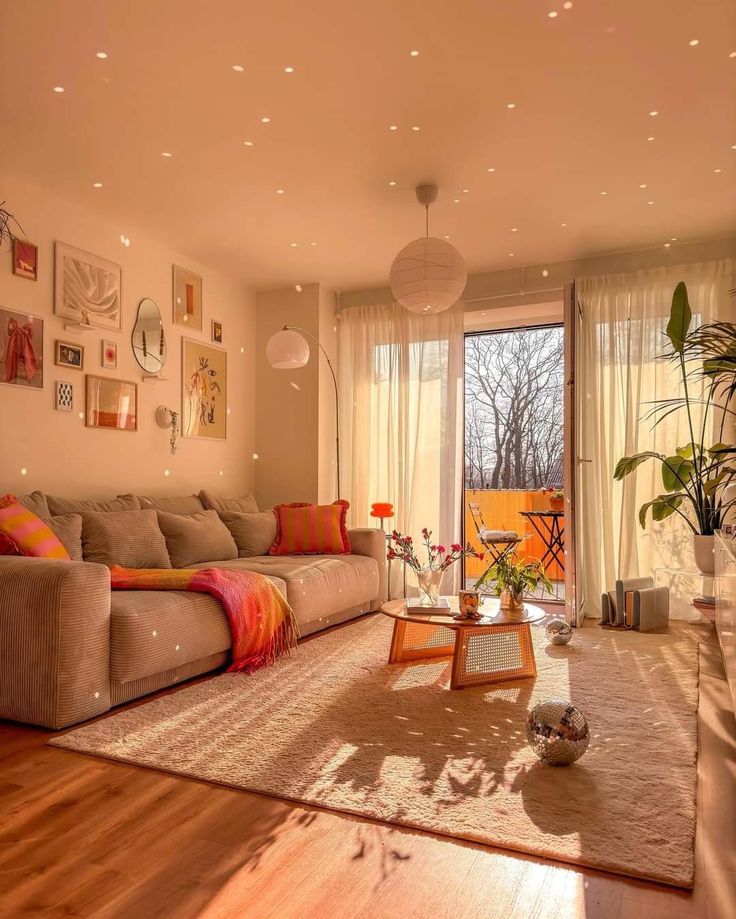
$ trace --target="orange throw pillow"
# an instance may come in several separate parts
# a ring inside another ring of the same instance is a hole
[[[277,533],[275,541],[268,554],[278,556],[308,554],[350,554],[351,548],[346,526],[346,515],[350,504],[344,500],[339,500],[330,505],[294,504],[278,505],[273,509],[277,523]]]
[[[0,499],[0,544],[6,541],[14,547],[18,553],[24,556],[53,559],[70,560],[68,552],[55,534],[39,517],[18,503],[12,495],[6,495]]]

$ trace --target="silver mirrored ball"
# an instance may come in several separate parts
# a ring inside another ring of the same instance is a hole
[[[543,763],[554,766],[563,766],[572,764],[584,754],[589,744],[590,735],[588,723],[582,712],[569,701],[559,700],[547,700],[539,703],[532,708],[527,718],[527,739],[530,746]]]
[[[570,624],[562,618],[554,618],[546,626],[546,634],[547,638],[552,644],[561,645],[567,644],[571,639],[573,635],[573,630]]]

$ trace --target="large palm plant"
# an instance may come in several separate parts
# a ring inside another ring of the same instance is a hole
[[[674,290],[667,333],[672,349],[662,355],[679,368],[682,392],[675,397],[654,402],[649,411],[655,426],[675,411],[686,411],[689,439],[669,455],[648,451],[620,458],[613,477],[622,480],[650,458],[660,464],[664,492],[641,506],[638,521],[645,528],[648,514],[657,522],[676,514],[682,517],[695,535],[711,536],[722,525],[725,514],[736,502],[736,498],[728,499],[725,488],[736,479],[736,444],[725,436],[736,414],[733,409],[733,399],[736,392],[736,324],[722,322],[712,323],[691,330],[692,315],[685,283],[680,281]],[[702,419],[698,428],[695,424],[692,410],[696,404],[702,406]],[[718,433],[714,443],[707,445],[708,434],[715,423]],[[691,390],[696,387],[703,394],[695,395]]]

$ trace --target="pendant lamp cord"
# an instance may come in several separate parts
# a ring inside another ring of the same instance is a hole
[[[427,203],[425,206],[425,234],[428,239],[429,236],[429,206]]]

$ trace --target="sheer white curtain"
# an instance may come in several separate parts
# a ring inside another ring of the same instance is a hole
[[[341,438],[344,491],[351,504],[351,523],[355,526],[375,526],[377,521],[370,517],[370,504],[384,500],[393,503],[396,515],[389,525],[420,540],[422,526],[433,530],[434,538],[447,544],[459,539],[462,477],[463,308],[459,305],[435,315],[417,315],[395,304],[346,308],[340,313],[338,358],[341,401]],[[445,590],[454,590],[453,577],[446,578]],[[394,583],[398,585],[398,565],[393,566]]]
[[[612,480],[616,464],[620,457],[650,449],[669,455],[689,440],[684,412],[676,412],[655,428],[647,414],[652,401],[679,394],[679,374],[674,365],[658,357],[669,348],[665,333],[673,291],[680,280],[686,281],[694,324],[727,317],[729,285],[733,285],[733,263],[729,260],[640,271],[632,274],[582,278],[575,282],[580,311],[576,382],[580,428],[579,456],[588,461],[580,464],[580,567],[577,572],[585,596],[589,616],[600,614],[600,592],[613,589],[615,578],[652,575],[657,568],[672,569],[660,573],[660,583],[673,589],[675,610],[686,610],[685,601],[704,588],[701,580],[678,576],[676,570],[694,570],[689,528],[678,516],[641,528],[638,521],[639,506],[663,492],[660,465],[649,461],[622,482]]]

